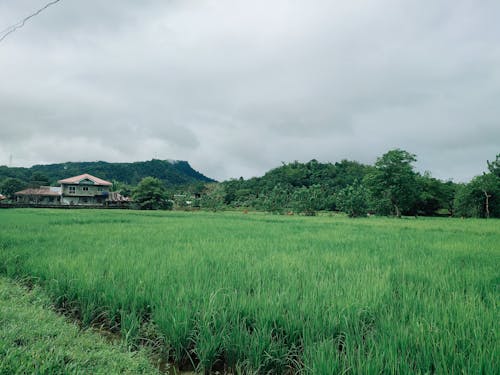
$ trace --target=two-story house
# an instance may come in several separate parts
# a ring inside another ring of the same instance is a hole
[[[122,196],[119,192],[111,192],[112,183],[88,174],[83,174],[78,176],[67,178],[57,182],[61,185],[57,187],[42,186],[38,188],[31,188],[16,192],[16,203],[24,205],[37,206],[94,206],[117,207],[128,207],[131,201],[129,197]]]
[[[112,184],[111,182],[103,180],[89,174],[83,174],[81,175],[57,181],[61,184],[61,204],[66,205],[100,205],[105,203],[109,195]]]

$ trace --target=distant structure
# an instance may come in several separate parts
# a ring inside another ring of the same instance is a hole
[[[111,182],[99,178],[88,174],[80,175],[57,181],[61,185],[57,187],[43,186],[36,188],[29,188],[15,193],[17,203],[41,206],[46,205],[81,206],[107,206],[126,205],[130,202],[130,198],[122,196],[117,192],[110,192]]]

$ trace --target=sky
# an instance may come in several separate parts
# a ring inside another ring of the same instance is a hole
[[[157,159],[187,160],[197,171],[219,180],[260,175],[284,162],[317,160],[326,163],[348,159],[370,164],[390,149],[401,148],[417,155],[416,169],[445,180],[466,181],[486,170],[486,160],[493,160],[500,151],[500,0],[169,0],[84,0],[60,0],[0,42],[0,165],[24,166],[71,161],[93,161],[124,162]],[[6,29],[46,4],[48,0],[0,0],[0,30]]]

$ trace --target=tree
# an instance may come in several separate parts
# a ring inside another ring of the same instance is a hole
[[[489,173],[483,173],[483,175],[474,177],[468,184],[461,185],[457,192],[455,199],[456,215],[466,217],[500,217],[500,153],[493,162],[487,161]]]
[[[337,207],[343,212],[347,213],[351,217],[355,217],[366,216],[368,209],[368,193],[366,188],[356,179],[353,184],[346,187],[339,191],[337,195]]]
[[[128,197],[132,195],[133,193],[133,189],[131,186],[117,180],[113,180],[111,190],[115,192],[117,192],[123,196]]]
[[[50,184],[49,178],[43,173],[39,172],[33,172],[29,184],[30,187],[34,188],[38,188],[41,186],[49,186]]]
[[[0,192],[9,198],[13,198],[14,193],[23,189],[26,187],[26,184],[22,181],[16,178],[7,178],[1,183],[0,188]]]
[[[500,179],[490,172],[473,178],[468,184],[461,185],[455,197],[456,215],[466,217],[482,217],[486,218],[493,217],[500,217]]]
[[[365,181],[371,192],[372,197],[375,201],[389,201],[396,216],[400,218],[403,212],[410,209],[416,200],[418,192],[416,180],[416,173],[413,169],[412,163],[416,161],[416,156],[406,151],[399,149],[395,149],[389,151],[377,159],[373,169],[367,175]]]
[[[455,192],[455,184],[451,181],[444,182],[431,176],[429,172],[425,172],[423,175],[417,174],[416,179],[418,186],[418,196],[416,201],[412,210],[415,214],[430,216],[438,214],[438,210],[444,209],[447,210],[449,215],[453,215],[453,203]]]
[[[168,209],[172,209],[172,202],[167,198],[164,185],[159,179],[152,177],[144,177],[140,182],[134,190],[133,195],[134,202],[138,204],[141,209],[148,210]]]
[[[500,154],[497,154],[496,157],[495,161],[489,162],[491,161],[487,161],[488,168],[490,172],[491,173],[497,177],[500,178]]]
[[[276,213],[283,213],[286,209],[290,201],[290,194],[291,186],[286,184],[278,183],[269,191],[262,198],[262,204],[264,209],[269,212]]]
[[[322,208],[322,205],[326,198],[322,188],[320,185],[315,184],[307,188],[305,186],[294,190],[291,196],[290,206],[295,212],[302,213],[308,216],[312,216],[316,215],[316,212]]]

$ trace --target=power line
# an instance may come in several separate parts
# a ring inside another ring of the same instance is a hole
[[[53,0],[45,5],[41,8],[36,11],[23,19],[17,23],[5,29],[0,32],[0,42],[1,42],[10,34],[14,32],[18,29],[23,27],[29,19],[30,19],[36,16],[51,6],[61,1],[62,0]]]

